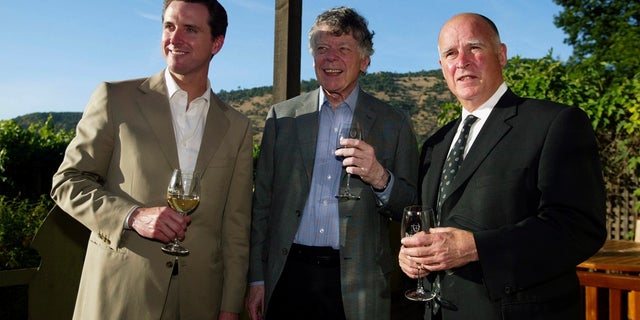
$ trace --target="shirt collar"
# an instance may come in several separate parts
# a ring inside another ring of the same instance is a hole
[[[169,68],[165,68],[164,77],[167,88],[167,93],[170,100],[174,96],[176,92],[181,91],[185,91],[179,87],[175,80],[171,75],[168,69]],[[211,91],[211,87],[209,79],[207,79],[207,87],[204,93],[200,97],[204,98],[207,103],[210,101]]]
[[[471,113],[464,108],[462,108],[462,119],[465,119],[470,113],[477,117],[481,119],[486,119],[500,99],[508,89],[507,85],[503,82],[498,88],[494,94],[485,102],[479,107]]]
[[[352,113],[355,111],[355,107],[357,102],[359,90],[360,90],[359,85],[360,84],[356,84],[355,88],[352,91],[347,97],[344,101],[343,103],[346,104]],[[320,86],[319,95],[319,106],[318,110],[321,111],[323,105],[328,102],[323,89]]]

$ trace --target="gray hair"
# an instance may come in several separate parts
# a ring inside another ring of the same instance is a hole
[[[309,32],[309,49],[312,55],[314,55],[314,46],[317,34],[321,27],[327,26],[332,35],[339,36],[346,34],[351,34],[357,40],[359,49],[362,57],[367,57],[373,55],[374,51],[373,46],[373,40],[374,32],[369,30],[367,20],[353,9],[345,7],[337,7],[319,14]]]

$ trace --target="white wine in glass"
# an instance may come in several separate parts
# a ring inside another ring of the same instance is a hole
[[[359,123],[355,122],[342,124],[339,128],[336,144],[337,148],[338,149],[343,147],[340,142],[343,139],[355,139],[362,140],[362,132]],[[351,174],[347,172],[346,183],[345,188],[341,188],[336,198],[343,200],[359,200],[361,197],[351,192],[350,183]]]
[[[429,233],[429,228],[434,226],[434,212],[432,208],[418,205],[413,205],[404,208],[401,223],[401,238],[410,237],[419,232],[423,231]],[[419,274],[417,281],[417,286],[415,289],[411,289],[405,292],[406,299],[407,298],[414,301],[427,301],[432,300],[435,296],[435,294],[425,289],[423,285],[423,276]],[[420,267],[419,272],[422,270]]]
[[[192,213],[197,207],[200,201],[200,184],[199,177],[192,173],[184,173],[179,169],[175,169],[172,174],[169,185],[167,189],[167,201],[169,206],[177,212],[184,216]],[[173,255],[183,256],[189,254],[189,250],[182,246],[177,238],[162,247],[163,252]]]

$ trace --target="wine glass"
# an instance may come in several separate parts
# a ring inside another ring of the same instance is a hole
[[[417,205],[413,205],[404,208],[401,223],[401,238],[412,236],[417,233],[423,231],[428,233],[430,227],[434,226],[434,211],[429,207]],[[435,294],[425,289],[423,285],[423,277],[420,273],[422,269],[420,265],[416,289],[411,289],[405,292],[406,299],[407,298],[414,301],[427,301],[432,300],[435,296]]]
[[[432,306],[432,314],[436,314],[440,305],[445,306],[452,306],[453,304],[447,300],[443,299],[441,295],[440,275],[442,275],[442,271],[436,273],[432,283],[432,288],[435,302]],[[435,218],[434,222],[436,227],[441,227],[441,220],[440,213],[438,213]],[[454,273],[453,270],[445,270],[444,273],[446,275],[451,275]]]
[[[178,169],[174,169],[167,190],[167,202],[172,209],[184,216],[192,213],[197,207],[200,201],[200,184],[199,177],[193,173],[185,173]],[[164,252],[172,255],[183,256],[189,254],[189,250],[182,246],[177,238],[176,238],[161,248]]]
[[[362,132],[359,123],[355,122],[351,123],[344,123],[339,127],[336,144],[337,149],[343,148],[340,142],[343,139],[349,138],[352,139],[362,139]],[[351,174],[347,172],[346,185],[342,188],[341,188],[336,198],[344,200],[359,200],[360,196],[356,195],[351,192],[350,183]]]

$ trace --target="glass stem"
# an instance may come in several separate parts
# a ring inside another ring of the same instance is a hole
[[[439,275],[436,275],[435,279],[432,286],[432,290],[434,294],[434,302],[432,305],[432,314],[435,315],[438,311],[442,302],[441,297],[440,288],[440,284]]]
[[[419,276],[417,279],[417,288],[416,290],[418,294],[423,295],[425,292],[423,284],[423,277]]]

